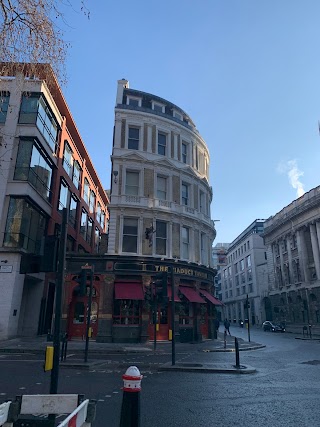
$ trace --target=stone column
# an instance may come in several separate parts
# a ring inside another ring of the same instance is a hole
[[[151,305],[147,301],[143,301],[145,302],[142,302],[143,306],[141,323],[141,327],[140,342],[147,342],[149,338],[148,329],[150,315],[152,315],[152,313],[150,313],[151,309]],[[147,287],[151,286],[151,276],[147,275],[142,277],[143,286],[144,292]]]
[[[302,266],[303,278],[303,282],[307,282],[309,277],[308,273],[307,264],[307,255],[306,246],[304,238],[304,228],[297,230],[297,244],[299,257],[301,268]]]
[[[320,247],[320,222],[318,221],[317,220],[316,225],[317,238],[318,244],[319,249]]]
[[[100,289],[99,307],[98,322],[98,333],[96,339],[97,342],[112,342],[112,329],[113,323],[112,314],[113,302],[114,280],[115,276],[112,274],[104,276],[104,281],[101,282]]]
[[[285,283],[285,279],[284,268],[285,268],[283,254],[282,250],[283,248],[282,241],[281,239],[279,246],[280,263],[281,269],[282,284],[283,286],[287,283]]]
[[[317,236],[316,225],[314,224],[310,224],[310,231],[312,248],[314,261],[317,277],[318,281],[320,278],[320,258],[318,242]]]
[[[288,254],[289,272],[289,276],[290,274],[289,280],[289,284],[293,284],[294,282],[293,277],[294,277],[292,265],[292,252],[291,245],[292,235],[289,235],[287,239],[287,250]]]

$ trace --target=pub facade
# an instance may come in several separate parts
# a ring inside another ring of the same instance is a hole
[[[222,303],[212,295],[213,282],[215,270],[201,267],[195,264],[191,264],[169,260],[146,259],[131,257],[103,256],[98,258],[93,255],[75,255],[67,257],[67,271],[64,288],[63,321],[63,329],[68,332],[69,339],[83,339],[86,333],[88,304],[90,292],[90,280],[87,281],[87,293],[83,296],[79,291],[79,279],[82,266],[93,267],[92,296],[90,324],[92,330],[91,337],[98,342],[144,342],[154,339],[155,330],[157,340],[170,340],[172,336],[172,278],[174,285],[175,314],[174,312],[176,338],[182,342],[193,342],[208,338],[213,338],[214,328],[213,322]],[[155,303],[153,283],[158,272],[168,272],[168,300],[159,300]]]

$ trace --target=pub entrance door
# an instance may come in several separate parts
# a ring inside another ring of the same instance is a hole
[[[69,339],[78,338],[85,339],[86,336],[87,324],[88,305],[89,299],[88,295],[83,296],[79,296],[76,291],[73,294],[72,300],[69,306],[68,334]],[[95,287],[93,287],[93,292],[91,308],[91,315],[90,326],[92,329],[91,338],[97,337],[98,329],[98,313],[99,303]],[[87,287],[87,292],[89,289]]]
[[[168,309],[168,304],[163,304],[159,303],[156,312],[156,337],[157,341],[165,341],[169,340],[169,331],[171,323],[171,319],[170,312]],[[152,308],[149,313],[149,317],[148,334],[150,340],[154,340],[154,311]]]

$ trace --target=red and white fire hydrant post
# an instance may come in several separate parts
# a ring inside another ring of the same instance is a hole
[[[123,397],[121,411],[120,427],[140,427],[140,401],[141,381],[143,377],[140,373],[139,369],[134,366],[130,366],[122,377],[124,382],[123,391]]]

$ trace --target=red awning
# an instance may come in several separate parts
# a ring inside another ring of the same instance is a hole
[[[192,288],[181,286],[180,285],[179,289],[182,294],[191,302],[200,303],[206,303],[206,301],[199,295],[197,291],[196,291]]]
[[[223,303],[219,300],[210,294],[208,291],[200,289],[200,293],[214,305],[223,306]]]
[[[172,290],[171,286],[168,286],[168,296],[170,302],[172,299]],[[177,288],[175,288],[175,296],[174,301],[177,302],[181,302],[181,301],[177,294]]]
[[[144,299],[144,294],[141,283],[133,282],[116,282],[115,285],[115,299],[145,300]]]

